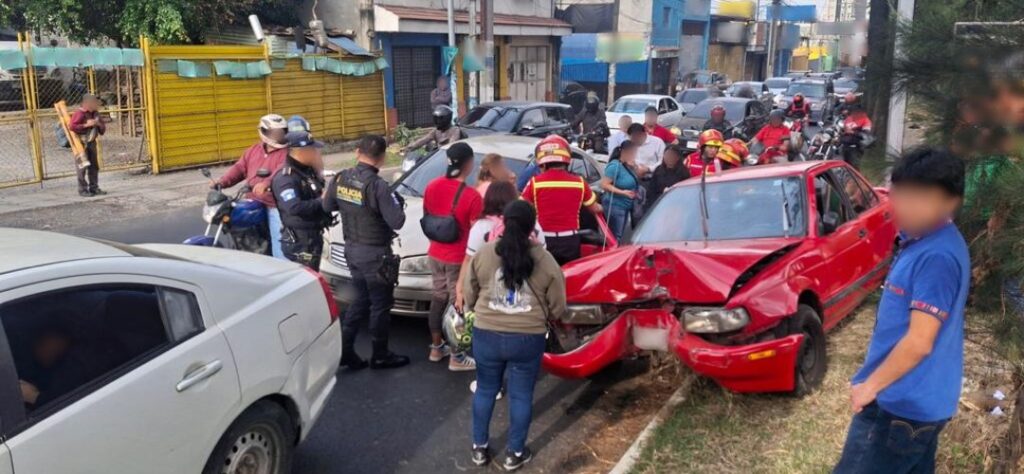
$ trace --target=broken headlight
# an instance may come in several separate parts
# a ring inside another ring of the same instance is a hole
[[[728,332],[740,329],[749,323],[749,314],[742,308],[734,308],[730,309],[714,307],[691,307],[683,310],[682,317],[686,331],[692,333],[719,333]]]
[[[575,325],[594,325],[606,323],[606,315],[604,310],[601,305],[569,305],[566,312],[561,319],[563,323]]]

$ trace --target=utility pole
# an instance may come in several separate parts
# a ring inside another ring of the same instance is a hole
[[[494,62],[494,11],[493,0],[481,0],[482,34],[484,42],[484,70],[479,78],[482,82],[481,95],[481,101],[486,102],[495,100],[494,80],[497,75],[496,66]]]
[[[468,17],[469,35],[465,45],[467,46],[463,52],[464,58],[468,54],[476,54],[477,36],[477,0],[469,0],[468,11]],[[479,71],[474,71],[469,73],[469,77],[467,110],[471,109],[479,104],[479,94],[478,90],[479,84]]]
[[[893,86],[889,106],[889,115],[887,123],[887,135],[886,133],[887,154],[891,157],[899,156],[903,150],[904,128],[906,105],[906,93]],[[897,16],[900,22],[912,22],[914,15],[915,0],[898,0],[897,11]],[[902,42],[899,35],[895,35],[895,42],[893,60],[898,62],[903,54]]]
[[[608,80],[606,104],[611,104],[615,99],[616,74],[617,46],[616,38],[618,34],[620,7],[621,0],[615,0],[614,4],[613,35],[612,41],[609,49],[610,55],[608,67]]]
[[[453,111],[453,116],[459,116],[458,105],[456,69],[454,63],[455,60],[453,56],[450,66],[449,84],[452,98],[451,106]],[[454,13],[453,0],[447,0],[448,29],[448,45],[452,48],[456,47],[454,24]]]
[[[776,61],[776,52],[779,40],[778,35],[778,30],[776,22],[780,20],[781,6],[781,0],[772,0],[771,9],[772,7],[772,13],[769,20],[768,42],[767,46],[768,54],[767,74],[769,78],[776,76],[774,69]]]

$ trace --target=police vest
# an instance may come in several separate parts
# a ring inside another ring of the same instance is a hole
[[[390,246],[390,242],[396,235],[386,222],[380,213],[375,195],[368,191],[370,186],[374,181],[382,179],[374,173],[367,176],[361,176],[357,169],[344,170],[339,176],[337,182],[336,194],[343,227],[343,237],[347,243],[375,246]]]

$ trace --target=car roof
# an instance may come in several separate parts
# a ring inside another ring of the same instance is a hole
[[[481,107],[504,108],[512,108],[519,109],[537,106],[549,106],[570,108],[570,105],[556,102],[532,101],[513,101],[496,101],[484,103],[479,105]]]
[[[7,273],[33,267],[87,259],[131,256],[131,254],[107,244],[93,240],[59,233],[15,228],[0,228],[0,248],[4,249],[4,258],[0,259],[0,274]]]
[[[668,95],[654,94],[631,94],[620,97],[615,100],[630,99],[637,99],[656,100],[666,98],[672,98]]]
[[[496,153],[508,158],[520,158],[527,160],[534,153],[536,145],[540,140],[539,138],[526,136],[505,134],[489,134],[467,138],[456,143],[464,143],[473,148],[474,153],[486,154],[489,153]],[[453,144],[449,144],[441,148],[446,149]]]
[[[720,174],[709,175],[706,179],[706,183],[736,181],[782,177],[800,176],[818,167],[830,168],[839,162],[833,161],[804,161],[798,162],[742,167],[730,170]],[[677,186],[683,186],[699,184],[700,179],[689,179]]]
[[[785,76],[777,76],[773,77],[769,77],[764,81],[776,80],[780,80],[791,81],[794,79],[793,78]]]

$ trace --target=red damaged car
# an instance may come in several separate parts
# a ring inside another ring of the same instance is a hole
[[[840,161],[818,161],[744,168],[701,179],[692,178],[668,190],[636,229],[630,244],[565,265],[569,312],[553,324],[554,344],[558,349],[544,355],[545,370],[566,378],[587,377],[621,358],[646,350],[672,351],[693,370],[736,392],[807,392],[822,382],[826,369],[825,333],[852,312],[884,279],[897,235],[885,189],[874,189],[857,171]]]

